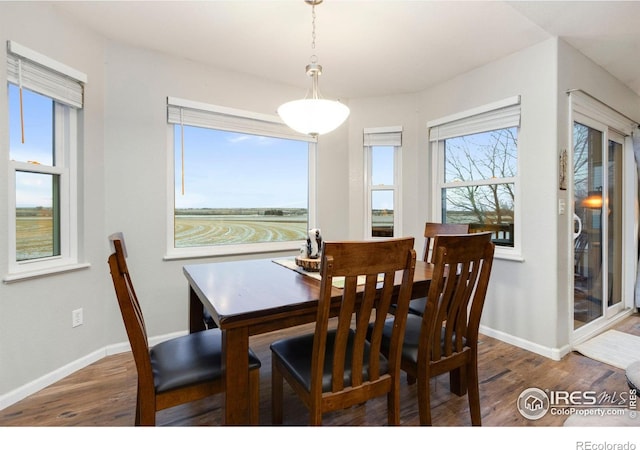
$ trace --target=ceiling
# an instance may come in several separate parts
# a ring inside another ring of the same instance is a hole
[[[316,52],[311,49],[311,7],[302,0],[148,1],[51,1],[47,3],[113,40],[179,56],[227,70],[244,73],[307,89],[310,83],[304,69],[314,53],[324,70],[319,82],[321,94],[327,97],[354,98],[416,92],[552,37],[559,36],[604,68],[640,96],[640,1],[532,1],[326,0],[316,8]]]

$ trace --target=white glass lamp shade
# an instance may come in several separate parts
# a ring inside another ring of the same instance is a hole
[[[345,105],[339,102],[325,99],[301,99],[282,104],[277,110],[277,112],[287,126],[301,133],[314,136],[319,135],[333,131],[346,120],[350,112],[349,108]]]

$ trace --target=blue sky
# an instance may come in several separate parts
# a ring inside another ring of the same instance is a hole
[[[185,162],[184,166],[185,192],[181,193],[181,137],[180,126],[175,126],[175,199],[177,208],[307,208],[308,152],[307,142],[257,136],[184,126]],[[31,161],[50,166],[53,162],[52,100],[45,97],[23,89],[23,108],[25,135],[25,143],[21,142],[19,91],[17,86],[9,83],[10,143],[10,158],[17,161]],[[21,207],[52,206],[52,190],[51,175],[18,172],[16,179],[16,206]],[[393,150],[387,147],[375,150],[373,179],[375,184],[393,184]],[[381,192],[374,199],[374,208],[392,208],[392,196]]]
[[[53,118],[53,104],[52,100],[23,88],[23,114],[24,120],[25,142],[22,144],[19,99],[19,90],[17,86],[9,83],[10,145],[10,158],[17,161],[28,162],[35,162],[45,165],[53,165],[53,133],[52,128]],[[17,175],[16,186],[16,207],[34,207],[39,206],[50,207],[52,202],[52,188],[51,175],[35,174],[22,172]]]
[[[307,208],[308,146],[306,142],[257,136],[184,126],[184,157],[185,194],[181,193],[181,126],[175,126],[175,190],[176,208],[265,208],[278,207]]]
[[[184,127],[185,171],[185,194],[181,193],[181,127],[176,124],[174,136],[176,177],[175,182],[176,208],[256,208],[307,208],[308,146],[307,142],[257,136],[192,127]],[[393,184],[393,147],[376,148],[373,180],[377,184]],[[380,192],[374,198],[374,208],[392,208],[393,200],[392,192]]]
[[[372,185],[394,185],[394,148],[390,146],[375,146],[372,151]],[[379,209],[394,210],[393,201],[394,192],[391,190],[377,190],[372,193],[371,205],[373,209]]]

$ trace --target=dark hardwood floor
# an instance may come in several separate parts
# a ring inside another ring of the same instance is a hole
[[[516,426],[520,427],[561,426],[567,417],[548,414],[539,420],[531,421],[520,415],[516,407],[516,400],[523,390],[530,387],[554,390],[589,390],[613,392],[628,391],[624,371],[589,359],[576,353],[569,354],[560,361],[554,361],[483,335],[480,347],[479,363],[482,416],[484,426]],[[136,378],[135,368],[130,352],[105,358],[81,370],[13,405],[0,411],[0,427],[44,426],[49,427],[117,427],[132,426],[134,421]],[[222,397],[218,396],[190,404],[159,412],[157,421],[159,426],[192,426],[221,424],[222,415]],[[435,426],[470,426],[467,398],[451,394],[448,389],[448,375],[432,380],[433,395],[432,400],[433,422]],[[270,342],[284,334],[300,333],[310,329],[308,324],[281,332],[252,337],[251,345],[262,361],[260,395],[260,423],[270,425]],[[386,425],[386,397],[359,406],[324,415],[324,425],[372,426]],[[418,418],[415,385],[408,386],[403,375],[401,406],[401,424],[411,426],[418,425]],[[290,390],[285,390],[284,423],[290,425],[306,425],[308,420],[307,412]],[[635,314],[618,324],[614,328],[640,336],[640,316]]]

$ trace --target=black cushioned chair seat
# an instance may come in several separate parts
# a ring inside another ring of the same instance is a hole
[[[273,353],[288,369],[293,376],[310,391],[311,387],[311,361],[314,336],[313,333],[277,341],[271,344],[271,349]],[[327,392],[331,391],[332,358],[335,338],[335,332],[330,331],[327,335],[327,350],[324,363],[323,374],[323,392]],[[345,360],[344,383],[346,387],[351,385],[351,364],[352,354],[348,349]],[[370,346],[366,344],[363,367],[363,379],[368,381],[369,354]],[[380,354],[380,374],[388,373],[388,363],[386,358]],[[354,338],[355,334],[352,329],[349,336],[349,343]],[[347,349],[352,348],[348,344]]]
[[[426,306],[426,297],[421,297],[423,298],[414,299],[409,302],[409,313],[415,315],[422,316],[425,308]]]
[[[156,392],[162,392],[194,383],[218,379],[222,377],[221,357],[222,353],[222,335],[219,329],[212,329],[186,335],[158,344],[150,350],[150,355],[155,384]],[[250,348],[249,353],[249,368],[260,368],[261,362]]]
[[[409,314],[407,318],[402,351],[402,358],[417,363],[418,358],[418,349],[420,337],[422,321],[422,317],[420,316]],[[382,338],[381,347],[385,352],[388,348],[394,320],[390,319],[385,322]],[[442,332],[442,338],[441,342],[444,342],[444,335],[445,331],[443,327]],[[466,345],[466,339],[462,342]]]

